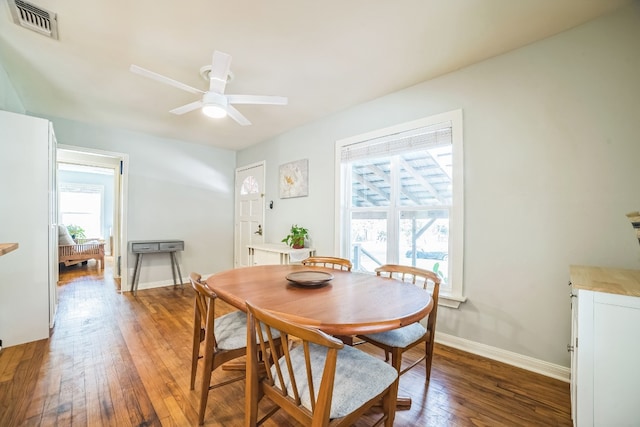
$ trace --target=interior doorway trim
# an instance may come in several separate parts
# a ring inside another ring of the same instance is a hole
[[[58,154],[63,151],[66,158],[62,161],[76,162],[80,164],[89,164],[93,166],[99,166],[113,168],[115,161],[120,163],[120,170],[115,172],[120,176],[119,184],[120,189],[116,189],[120,194],[115,200],[117,220],[119,228],[118,232],[119,236],[118,253],[120,257],[120,290],[128,289],[127,258],[128,258],[127,237],[128,171],[129,155],[125,153],[107,151],[77,146],[58,144],[57,147]],[[114,277],[118,277],[117,264],[118,260],[114,259]],[[92,156],[92,160],[83,160],[82,156]],[[102,163],[100,157],[106,158]]]

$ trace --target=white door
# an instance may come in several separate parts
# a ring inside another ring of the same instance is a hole
[[[240,267],[249,266],[249,261],[247,245],[254,244],[264,243],[264,179],[265,170],[264,161],[236,169],[235,184],[235,250],[234,263],[235,267]]]

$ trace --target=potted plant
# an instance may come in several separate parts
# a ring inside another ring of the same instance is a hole
[[[83,228],[77,225],[71,224],[72,225],[67,225],[67,229],[73,240],[80,239],[85,239],[86,237],[85,232]]]
[[[292,225],[290,232],[282,241],[291,247],[295,249],[299,249],[304,247],[305,239],[308,238],[308,231],[305,227],[300,227],[297,225]]]

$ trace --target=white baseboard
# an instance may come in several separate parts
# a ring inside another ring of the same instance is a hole
[[[174,286],[173,278],[166,280],[150,282],[138,283],[137,290],[149,289],[170,286]],[[181,280],[185,287],[190,285],[189,277],[182,277]],[[123,289],[122,292],[130,292],[130,288],[132,281],[131,277],[132,277],[133,272],[130,272],[130,280],[128,289]],[[204,281],[210,276],[214,274],[212,273],[208,274],[201,274]]]
[[[151,282],[138,283],[137,290],[140,290],[156,288],[162,287],[173,286],[174,284],[173,280],[171,279],[172,280],[167,280]],[[184,279],[183,277],[182,282],[185,286],[189,282],[189,278]],[[130,292],[130,289],[125,290]]]
[[[570,369],[566,367],[554,364],[498,348],[439,332],[437,332],[435,342],[484,357],[537,373],[566,382],[570,382]]]

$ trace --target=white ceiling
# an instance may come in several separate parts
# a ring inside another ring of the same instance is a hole
[[[1,0],[0,15],[0,59],[29,114],[47,115],[238,150],[270,138],[314,120],[559,33],[615,9],[632,0],[384,0],[238,0],[230,1],[208,0],[173,1],[129,0],[27,0],[35,5],[58,14],[59,40],[52,40],[14,24],[6,3],[12,0]],[[173,108],[198,100],[198,96],[129,72],[131,63],[206,91],[207,83],[199,76],[199,68],[210,63],[214,49],[231,54],[234,80],[227,85],[226,93],[288,96],[288,106],[236,106],[254,125],[242,127],[229,118],[213,120],[197,110],[179,117],[168,112]]]

